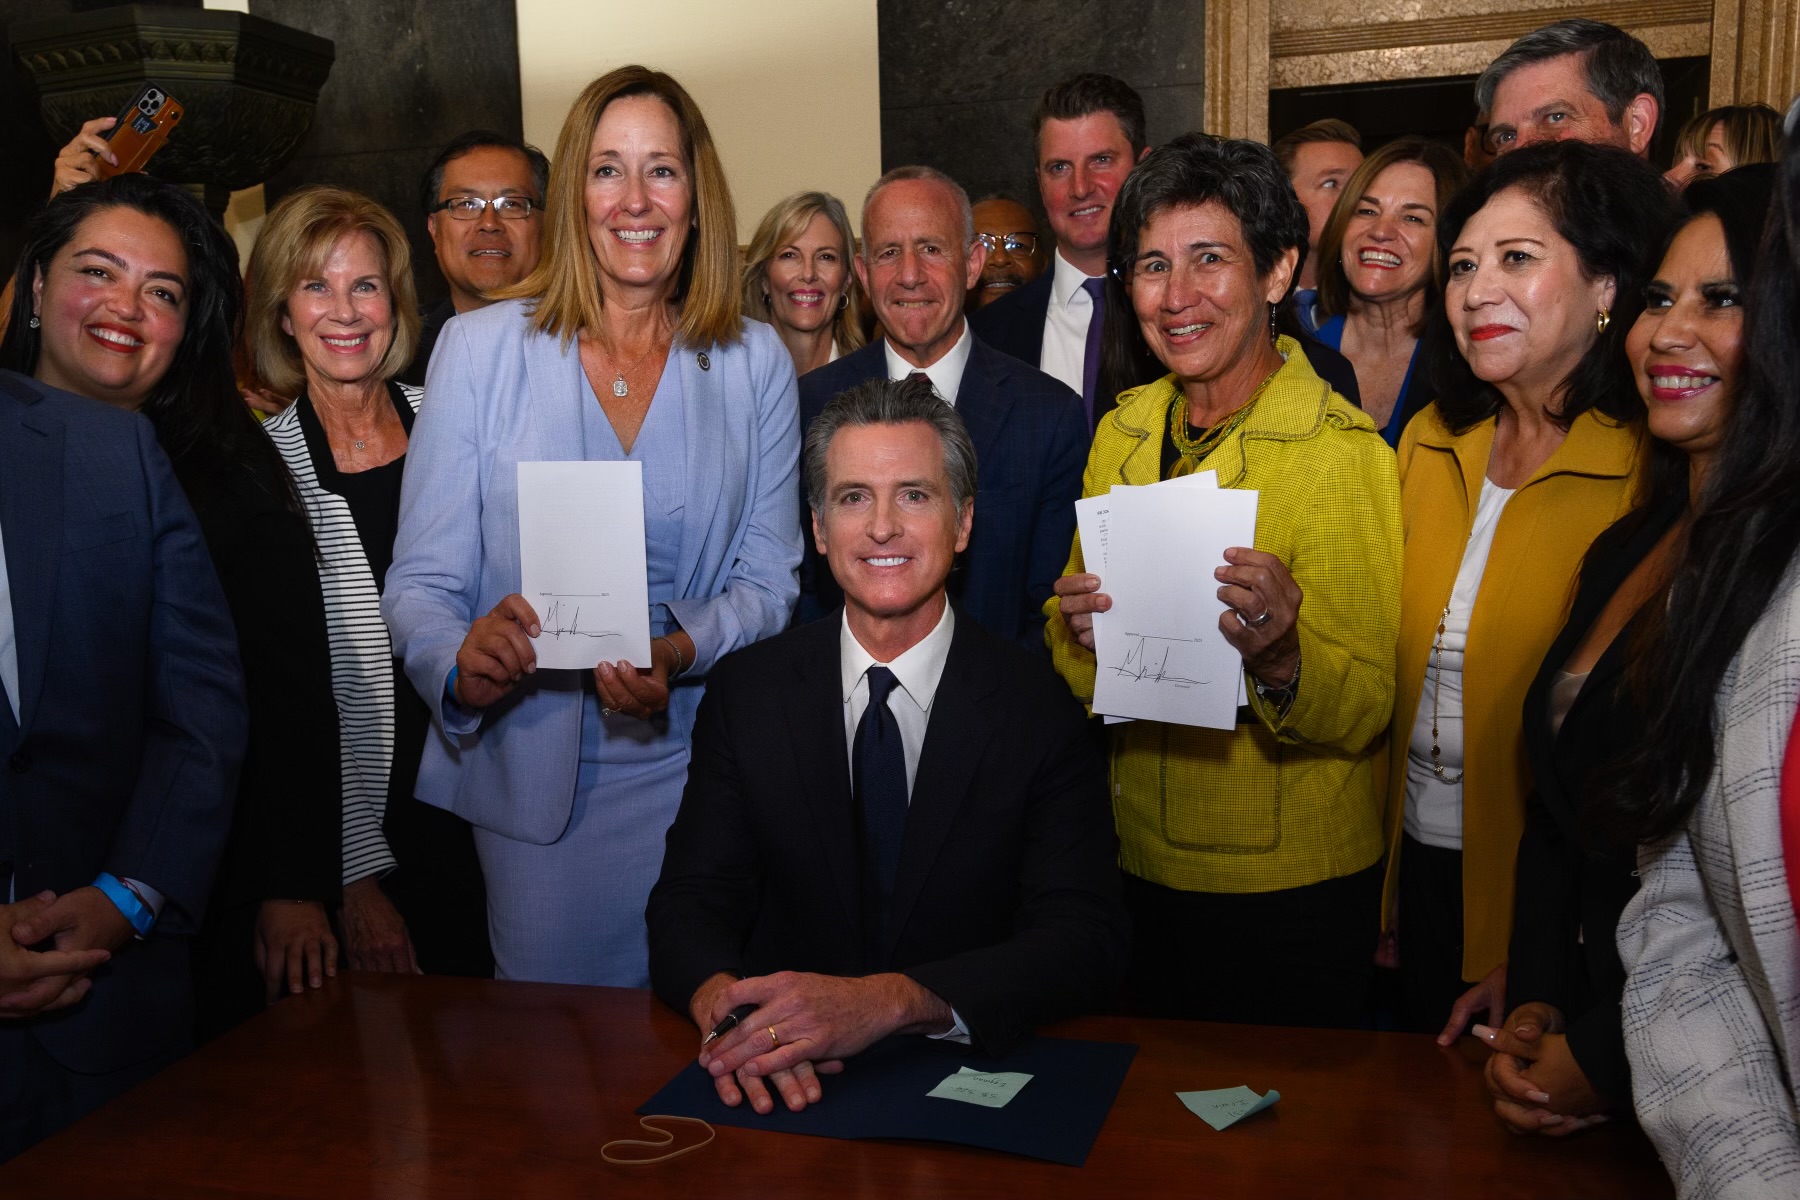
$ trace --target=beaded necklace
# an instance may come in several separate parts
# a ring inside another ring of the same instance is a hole
[[[1244,423],[1255,405],[1279,371],[1279,366],[1256,387],[1249,400],[1227,418],[1206,431],[1198,438],[1190,437],[1188,419],[1189,403],[1185,393],[1170,409],[1170,437],[1180,457],[1196,466],[1212,451]]]

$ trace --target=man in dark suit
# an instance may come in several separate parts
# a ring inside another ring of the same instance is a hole
[[[804,470],[816,542],[845,586],[842,612],[738,651],[713,668],[698,716],[686,790],[647,909],[652,987],[706,1031],[740,1004],[756,1010],[700,1054],[724,1102],[772,1111],[766,1079],[796,1111],[821,1097],[819,1074],[893,1033],[953,1038],[1002,1056],[1037,1024],[1103,1006],[1121,974],[1127,939],[1104,766],[1085,728],[1084,712],[1046,665],[977,625],[949,603],[944,584],[975,518],[975,452],[959,418],[920,381],[870,380],[832,401],[807,434]]]
[[[1039,196],[1056,241],[1051,270],[1012,294],[984,308],[971,320],[977,335],[1005,353],[1032,364],[1081,393],[1089,431],[1110,406],[1110,398],[1096,405],[1096,383],[1106,303],[1107,238],[1114,196],[1148,148],[1143,100],[1127,83],[1107,74],[1087,73],[1056,83],[1043,94],[1032,117]]]
[[[0,762],[0,898],[23,898],[0,908],[0,1036],[0,1160],[9,1157],[166,1064],[186,1049],[194,1023],[187,942],[199,923],[227,831],[247,726],[233,625],[197,522],[145,418],[0,371]]]
[[[863,381],[925,375],[939,396],[959,412],[979,454],[982,522],[948,587],[969,617],[999,635],[1042,651],[1042,610],[1070,552],[1089,438],[1076,394],[1037,370],[992,349],[970,333],[963,315],[964,297],[980,276],[987,251],[975,238],[970,203],[962,188],[944,174],[926,167],[903,167],[886,173],[869,192],[862,214],[863,253],[854,264],[886,337],[805,376],[799,382],[802,430],[806,429],[835,395]],[[835,610],[842,600],[838,583],[808,538],[796,619],[803,623]]]

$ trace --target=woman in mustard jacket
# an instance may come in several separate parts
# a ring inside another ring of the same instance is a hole
[[[1580,563],[1594,538],[1633,506],[1644,448],[1643,405],[1621,345],[1639,310],[1654,256],[1674,218],[1673,203],[1653,169],[1622,150],[1556,141],[1501,157],[1450,204],[1438,229],[1449,267],[1445,307],[1433,317],[1435,403],[1410,423],[1398,449],[1406,543],[1396,699],[1384,770],[1388,859],[1382,911],[1397,940],[1404,1023],[1449,1042],[1478,1010],[1496,1022],[1502,1015],[1516,856],[1530,781],[1520,721],[1525,693],[1567,613]]]
[[[1372,756],[1391,712],[1400,573],[1400,531],[1395,464],[1372,421],[1323,384],[1292,339],[1273,336],[1273,307],[1284,302],[1306,245],[1307,221],[1273,153],[1262,145],[1195,134],[1157,148],[1133,171],[1117,197],[1110,234],[1109,313],[1134,313],[1136,320],[1108,324],[1109,361],[1148,349],[1172,373],[1124,394],[1099,424],[1083,483],[1086,494],[1213,469],[1220,487],[1259,491],[1255,548],[1233,548],[1218,569],[1219,593],[1193,597],[1200,607],[1225,603],[1220,627],[1243,658],[1249,702],[1231,732],[1144,721],[1111,726],[1111,775],[1127,901],[1136,924],[1129,997],[1136,1010],[1155,1015],[1265,1023],[1336,1025],[1359,1022],[1372,976],[1381,833]],[[1111,607],[1098,577],[1086,573],[1078,540],[1048,612],[1047,638],[1056,666],[1082,700],[1093,696],[1092,613]]]

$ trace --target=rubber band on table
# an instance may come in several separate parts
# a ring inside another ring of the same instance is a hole
[[[640,1118],[640,1126],[649,1133],[661,1135],[662,1140],[654,1141],[643,1139],[616,1139],[603,1145],[600,1152],[603,1161],[616,1165],[653,1165],[669,1161],[709,1144],[716,1136],[715,1128],[702,1119],[677,1115],[651,1114]],[[706,1131],[706,1137],[702,1140],[678,1150],[652,1157],[636,1158],[617,1157],[610,1153],[614,1147],[639,1147],[655,1150],[664,1149],[674,1144],[676,1138],[671,1130],[656,1126],[651,1122],[682,1122],[699,1126]]]

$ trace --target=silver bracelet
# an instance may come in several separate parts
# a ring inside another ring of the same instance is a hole
[[[652,641],[663,641],[670,647],[675,659],[675,666],[668,677],[672,679],[685,671],[686,665],[684,657],[677,644],[669,637],[665,635],[658,635]]]

